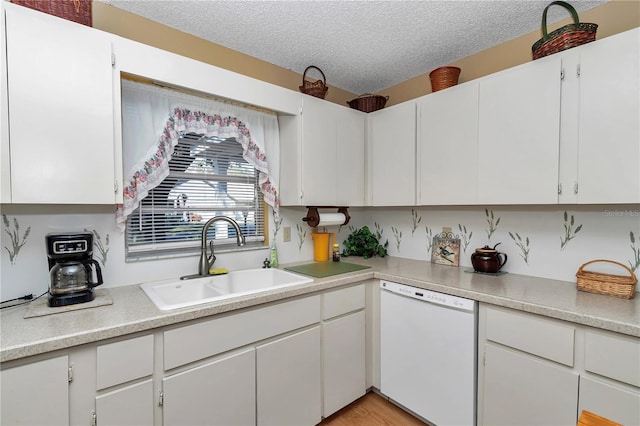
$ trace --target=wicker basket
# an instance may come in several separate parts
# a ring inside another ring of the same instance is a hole
[[[329,86],[326,85],[326,79],[324,73],[318,67],[311,65],[306,68],[303,74],[302,84],[299,88],[301,92],[316,97],[324,99]],[[319,71],[322,76],[322,80],[318,80],[313,82],[306,80],[306,75],[310,68],[314,68]]]
[[[385,96],[370,94],[364,94],[359,96],[359,97],[347,102],[350,107],[367,113],[379,110],[383,108],[390,96]]]
[[[75,22],[88,26],[92,26],[92,9],[91,0],[51,0],[47,1],[39,0],[12,0],[12,3],[20,5]]]
[[[431,81],[432,92],[436,92],[458,84],[458,80],[461,70],[460,68],[447,66],[438,68],[430,72],[429,76]]]
[[[532,55],[534,60],[593,41],[596,39],[597,24],[589,23],[580,23],[577,12],[572,6],[565,2],[561,1],[554,1],[547,6],[543,12],[541,28],[543,37],[533,44],[532,49]],[[563,7],[569,11],[573,19],[574,23],[562,27],[548,34],[546,20],[547,10],[553,5],[558,5]]]
[[[598,259],[590,261],[582,265],[578,270],[576,274],[577,280],[577,289],[583,291],[594,293],[603,294],[629,299],[633,298],[635,294],[635,287],[637,279],[633,271],[625,265],[614,261]],[[596,262],[606,262],[621,266],[629,273],[629,276],[625,276],[587,271],[584,270],[585,267]]]

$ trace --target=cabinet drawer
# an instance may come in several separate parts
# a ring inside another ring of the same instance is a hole
[[[164,369],[167,370],[267,338],[315,323],[320,322],[320,295],[310,297],[230,315],[164,332]]]
[[[487,339],[531,354],[535,355],[569,366],[574,366],[574,340],[575,328],[531,315],[487,308],[486,329]]]
[[[149,335],[117,342],[103,345],[97,347],[97,390],[103,389],[153,374],[153,335]]]
[[[322,318],[323,320],[361,309],[365,308],[365,289],[364,284],[359,285],[339,290],[328,292],[323,295],[323,313]]]
[[[640,388],[640,339],[629,336],[615,335],[609,333],[599,332],[588,330],[585,334],[585,370],[597,374],[635,386]]]

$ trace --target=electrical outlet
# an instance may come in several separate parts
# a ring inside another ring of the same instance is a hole
[[[452,228],[450,227],[443,227],[442,230],[443,233],[450,233],[452,232]]]
[[[283,242],[290,242],[291,240],[291,227],[287,226],[283,228]]]

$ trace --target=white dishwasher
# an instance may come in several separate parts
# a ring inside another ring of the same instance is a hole
[[[438,425],[476,425],[476,394],[477,302],[467,299],[382,280],[381,283],[381,392],[395,402],[431,423]]]

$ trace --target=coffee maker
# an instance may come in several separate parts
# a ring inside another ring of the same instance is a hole
[[[80,232],[78,233],[50,233],[45,236],[49,268],[50,280],[48,303],[49,307],[56,307],[92,301],[94,297],[93,288],[103,283],[101,269],[97,261],[93,259],[93,235],[89,232]],[[93,269],[95,269],[96,281],[93,280]]]

